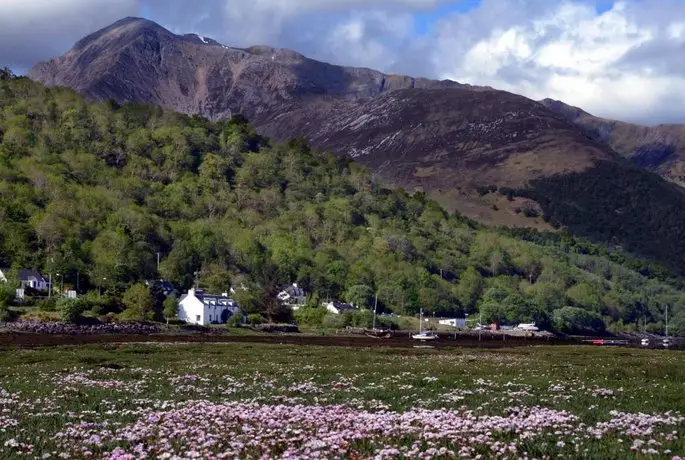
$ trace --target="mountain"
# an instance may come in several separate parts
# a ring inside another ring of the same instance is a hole
[[[412,191],[422,191],[448,209],[488,224],[549,230],[565,228],[576,234],[622,246],[639,255],[654,259],[685,274],[685,195],[683,191],[625,159],[578,124],[576,118],[587,116],[574,110],[550,110],[547,105],[511,93],[449,81],[439,81],[386,74],[368,69],[337,66],[312,60],[292,51],[259,46],[245,49],[232,48],[198,35],[176,35],[149,20],[126,18],[79,41],[66,55],[36,65],[28,76],[49,86],[69,86],[92,100],[147,103],[217,121],[239,112],[256,125],[259,133],[281,141],[302,135],[316,147],[347,156],[371,168],[376,180]]]
[[[545,99],[540,102],[552,111],[577,124],[592,139],[609,146],[614,150],[637,165],[659,174],[668,180],[685,187],[685,124],[663,124],[652,126],[645,126],[596,117],[580,109],[552,99]]]
[[[483,203],[474,192],[478,186],[493,184],[518,188],[532,177],[588,169],[596,159],[610,159],[613,153],[587,140],[574,126],[530,99],[489,88],[388,74],[364,68],[342,67],[311,60],[293,51],[259,46],[244,49],[232,48],[198,35],[176,35],[151,21],[128,17],[79,41],[66,55],[35,65],[28,76],[50,86],[68,86],[95,100],[113,99],[119,102],[142,102],[218,120],[240,112],[258,127],[260,133],[281,140],[303,134],[316,146],[349,156],[373,168],[385,182],[428,192],[446,206],[487,221],[494,203]],[[523,226],[532,224],[526,221],[516,222],[518,216],[511,212],[504,216]]]

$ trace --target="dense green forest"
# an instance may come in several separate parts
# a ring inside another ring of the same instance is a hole
[[[535,199],[542,207],[545,220],[556,226],[563,225],[575,234],[586,236],[594,240],[614,243],[629,251],[661,262],[680,275],[685,274],[685,196],[682,188],[627,162],[623,163],[598,162],[596,166],[586,171],[538,179],[531,182],[531,187],[516,194]]]
[[[633,330],[638,327],[661,332],[665,308],[669,306],[670,331],[685,333],[685,293],[668,273],[624,254],[620,255],[570,237],[484,228],[456,214],[449,214],[419,193],[411,196],[401,190],[389,190],[374,182],[366,170],[345,158],[316,154],[301,139],[278,145],[262,138],[242,116],[215,123],[147,106],[88,103],[71,90],[44,87],[29,80],[6,75],[0,79],[0,266],[22,267],[63,274],[65,286],[79,286],[81,292],[100,289],[112,298],[121,298],[123,292],[139,280],[166,278],[185,290],[197,279],[203,288],[225,292],[231,284],[248,287],[237,294],[246,312],[259,312],[273,320],[283,320],[289,313],[274,303],[273,296],[284,283],[298,282],[310,292],[312,306],[329,297],[369,304],[376,292],[381,309],[413,315],[421,308],[430,313],[455,314],[483,312],[484,320],[508,322],[535,320],[543,326],[563,331]]]

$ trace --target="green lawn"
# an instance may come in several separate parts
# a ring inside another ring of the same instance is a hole
[[[506,350],[354,349],[319,347],[234,344],[170,345],[115,345],[33,349],[0,349],[0,458],[85,457],[139,458],[144,455],[170,459],[174,453],[198,458],[280,456],[362,458],[377,456],[382,458],[457,457],[541,458],[545,456],[580,458],[670,458],[685,454],[685,421],[680,414],[685,412],[685,352],[581,347],[535,347]]]

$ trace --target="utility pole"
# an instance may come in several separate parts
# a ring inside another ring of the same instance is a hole
[[[160,252],[156,252],[157,258],[157,271],[159,274],[160,258],[160,254],[161,254]]]
[[[481,310],[479,317],[479,342],[481,341],[482,327],[482,312]]]
[[[52,274],[50,270],[49,277],[49,285],[48,296],[49,300],[51,298],[52,286]]]
[[[77,293],[79,292],[80,288],[80,273],[81,272],[77,271],[77,278],[76,289]]]
[[[668,304],[666,304],[665,315],[665,334],[667,338],[668,336]]]
[[[101,296],[101,288],[104,281],[106,281],[106,279],[107,278],[103,277],[101,282],[99,283],[98,284],[98,291],[99,299]]]

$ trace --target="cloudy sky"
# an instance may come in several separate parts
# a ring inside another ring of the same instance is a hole
[[[644,123],[685,122],[685,0],[248,0],[0,0],[0,65],[8,65],[21,72],[39,60],[63,53],[79,38],[124,16],[145,16],[178,33],[196,32],[232,46],[263,44],[294,49],[310,57],[339,64],[364,66],[386,71],[492,86],[539,99],[550,97],[578,106],[596,115]]]

